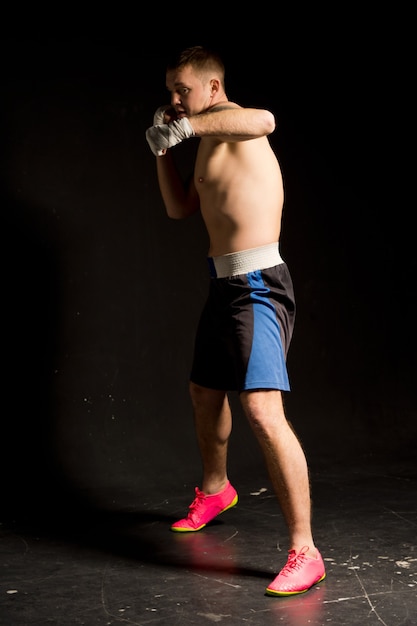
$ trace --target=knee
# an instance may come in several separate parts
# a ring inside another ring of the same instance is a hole
[[[241,399],[244,411],[249,422],[255,433],[259,435],[268,435],[268,433],[276,432],[276,428],[285,428],[288,424],[286,419],[281,396],[279,392],[253,392],[242,395]]]

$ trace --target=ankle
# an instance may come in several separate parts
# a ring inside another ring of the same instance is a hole
[[[229,480],[227,479],[220,481],[203,481],[202,490],[205,495],[217,495],[224,491],[229,484]]]
[[[316,559],[317,559],[318,555],[318,551],[314,544],[306,545],[308,544],[294,544],[295,545],[291,549],[295,550],[296,554],[302,553],[309,558]]]

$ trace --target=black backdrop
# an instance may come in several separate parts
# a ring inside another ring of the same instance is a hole
[[[114,39],[83,37],[19,37],[2,40],[1,129],[2,287],[4,388],[1,427],[2,500],[6,516],[37,506],[43,508],[72,493],[91,501],[135,503],[134,493],[157,482],[198,479],[199,471],[187,386],[194,330],[207,288],[206,235],[199,215],[180,223],[167,219],[157,188],[154,159],[143,136],[157,106],[166,102],[164,62],[172,44],[166,42],[153,48],[133,37]],[[203,42],[216,46],[225,58],[228,97],[243,105],[271,108],[279,123],[271,141],[283,168],[286,196],[281,251],[293,274],[299,312],[288,362],[292,392],[285,397],[288,412],[314,468],[339,463],[362,463],[373,457],[402,459],[415,456],[416,420],[415,246],[412,226],[412,199],[405,193],[407,121],[401,72],[385,39],[358,27],[345,32],[335,27],[307,37],[295,28],[292,35],[261,38],[256,45],[216,35],[213,41],[195,35],[175,39],[175,47]],[[237,399],[232,397],[236,413],[230,456],[231,472],[264,471],[259,453],[240,411]],[[176,147],[184,172],[191,165],[195,141]]]

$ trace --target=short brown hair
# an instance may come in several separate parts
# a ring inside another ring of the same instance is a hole
[[[193,46],[185,49],[168,61],[167,70],[178,69],[189,65],[199,72],[205,73],[214,71],[218,75],[224,89],[224,84],[225,68],[222,60],[218,53],[211,49],[201,46]]]

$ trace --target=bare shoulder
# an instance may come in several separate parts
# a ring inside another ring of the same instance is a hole
[[[228,101],[224,101],[216,104],[209,108],[206,112],[210,113],[211,112],[216,112],[229,109],[238,109],[242,108],[241,106],[236,103]]]

